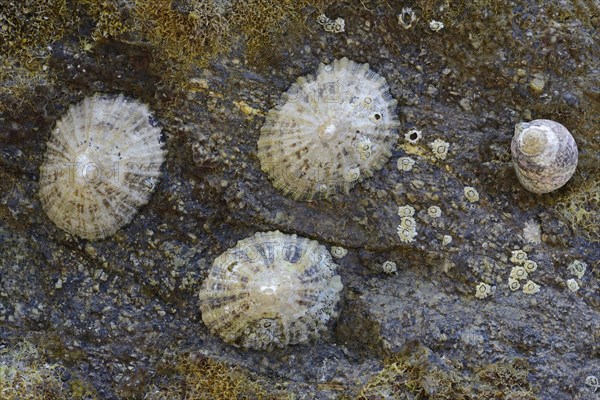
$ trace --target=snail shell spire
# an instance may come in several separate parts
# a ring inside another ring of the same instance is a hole
[[[397,101],[391,96],[386,79],[369,68],[369,64],[360,64],[343,57],[328,65],[320,64],[315,77],[310,75],[301,77],[283,94],[280,104],[268,113],[258,141],[258,154],[262,170],[267,173],[276,188],[297,200],[310,201],[316,198],[325,198],[339,191],[347,193],[357,183],[373,175],[374,171],[381,169],[391,155],[391,149],[397,138],[398,119],[397,112]]]
[[[114,234],[117,230],[131,221],[140,206],[146,204],[161,174],[160,170],[166,152],[161,141],[161,129],[153,125],[150,111],[146,105],[120,95],[97,94],[69,107],[67,112],[57,123],[47,144],[45,159],[40,169],[39,196],[42,207],[49,218],[62,230],[86,239],[100,239]]]
[[[570,132],[562,125],[554,121],[542,119],[538,119],[530,122],[517,124],[511,145],[511,152],[516,174],[522,186],[530,192],[539,193],[547,193],[557,189],[564,185],[573,175],[577,166],[578,154],[577,146]]]
[[[239,241],[235,247],[228,250],[215,259],[199,293],[200,307],[203,321],[213,334],[220,336],[223,340],[237,347],[269,350],[273,348],[305,342],[310,338],[318,338],[329,322],[337,317],[336,305],[343,287],[340,277],[336,273],[337,266],[326,248],[314,240],[275,232],[257,233],[253,236]]]

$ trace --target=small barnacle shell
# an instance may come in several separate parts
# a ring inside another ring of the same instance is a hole
[[[525,270],[529,273],[534,272],[536,269],[537,271],[537,263],[534,261],[530,260],[526,260],[523,262],[523,266]]]
[[[487,298],[492,293],[492,289],[490,285],[483,282],[482,282],[477,285],[475,295],[476,298],[483,299]]]
[[[600,388],[600,381],[596,376],[592,375],[588,376],[587,376],[585,380],[585,384],[591,387],[595,390],[599,388]]]
[[[436,206],[430,206],[427,211],[428,215],[432,218],[438,218],[440,217],[442,212],[441,211],[440,207]]]
[[[418,19],[414,11],[409,7],[404,7],[398,15],[398,23],[405,29],[410,29],[413,25]]]
[[[414,129],[409,131],[404,135],[406,141],[407,141],[412,144],[416,144],[422,137],[422,131]]]
[[[239,241],[235,247],[228,250],[215,259],[199,293],[199,303],[203,321],[210,331],[236,347],[269,350],[273,348],[305,342],[327,328],[328,322],[337,318],[336,306],[343,286],[336,272],[337,267],[326,248],[316,241],[276,232],[257,233],[253,236]],[[252,258],[248,257],[248,249],[253,249],[256,256]]]
[[[546,193],[556,190],[565,184],[573,175],[577,166],[578,154],[577,146],[571,134],[563,125],[551,120],[541,119],[515,125],[515,132],[511,144],[512,157],[517,177],[523,187],[530,192],[539,193]]]
[[[397,232],[400,238],[401,242],[406,243],[412,242],[417,234],[415,227],[409,228],[399,225],[397,228]]]
[[[522,250],[515,250],[511,252],[511,256],[510,261],[515,264],[522,264],[526,261],[528,256],[527,253]]]
[[[448,235],[444,235],[442,239],[442,244],[445,246],[451,243],[452,241],[452,236]]]
[[[582,279],[585,274],[587,266],[587,264],[578,260],[574,260],[568,267],[568,271],[577,277],[577,278]]]
[[[45,160],[40,169],[39,196],[42,207],[50,219],[62,230],[86,239],[100,239],[111,235],[132,220],[139,207],[147,203],[161,173],[160,169],[165,157],[164,145],[161,141],[161,129],[153,124],[151,112],[146,105],[120,95],[97,94],[69,107],[65,115],[57,122],[48,142]]]
[[[412,217],[402,217],[401,220],[400,226],[403,228],[411,230],[414,230],[416,227],[416,222],[414,218]]]
[[[575,279],[568,279],[567,282],[567,287],[573,292],[577,292],[580,288],[579,284],[578,283]]]
[[[331,249],[331,253],[333,257],[338,258],[342,258],[347,254],[347,250],[345,248],[338,246],[332,246]]]
[[[520,283],[518,279],[516,279],[509,277],[508,282],[509,287],[511,291],[515,291],[519,289],[520,287]]]
[[[430,29],[435,32],[437,32],[444,28],[444,26],[443,22],[434,20],[431,20],[429,24]]]
[[[391,275],[392,274],[397,274],[397,266],[395,262],[391,261],[385,261],[382,265],[382,269],[384,273]]]
[[[476,189],[472,187],[466,186],[468,187],[464,187],[464,194],[466,199],[470,202],[475,202],[479,201],[479,195]]]
[[[345,31],[345,20],[342,18],[338,17],[334,22],[334,26],[333,31],[335,33],[341,33]]]
[[[397,162],[397,166],[398,170],[407,172],[408,171],[412,170],[413,166],[414,166],[415,162],[412,158],[408,157],[400,157]]]
[[[510,276],[510,278],[521,280],[524,280],[528,278],[528,274],[524,267],[518,266],[516,266],[511,269]]]
[[[391,150],[398,137],[397,130],[399,123],[397,112],[397,102],[391,95],[385,78],[371,70],[368,64],[360,64],[343,57],[327,65],[321,64],[315,76],[300,77],[282,96],[281,102],[268,113],[257,144],[261,168],[269,177],[276,188],[297,200],[309,201],[328,197],[339,192],[346,193],[359,182],[370,177],[385,164],[391,155]],[[344,176],[348,169],[358,167],[360,171],[360,178],[349,182]],[[373,109],[377,111],[379,122],[375,124],[371,120]]]
[[[539,292],[540,290],[540,286],[532,281],[530,280],[526,282],[523,287],[523,293],[528,294],[535,294]]]
[[[442,160],[446,158],[449,148],[450,144],[440,139],[436,139],[435,141],[430,143],[429,146],[431,149],[434,155],[437,159],[442,159]]]
[[[360,177],[360,171],[359,167],[355,167],[347,170],[347,171],[344,175],[344,179],[348,182],[352,182],[358,180]]]
[[[320,25],[324,25],[329,22],[330,22],[330,20],[325,14],[320,14],[317,18],[316,20]]]
[[[411,217],[415,214],[415,210],[412,206],[408,205],[403,205],[405,206],[399,206],[398,211],[398,215],[401,217]]]

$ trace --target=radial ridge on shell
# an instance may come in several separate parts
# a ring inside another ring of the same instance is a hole
[[[43,209],[51,220],[62,230],[86,239],[100,239],[114,234],[117,230],[131,221],[140,206],[146,204],[157,183],[166,152],[161,141],[161,129],[153,124],[150,110],[146,105],[120,95],[96,94],[70,107],[64,116],[57,121],[47,145],[45,159],[40,169],[39,198]]]
[[[355,184],[370,177],[385,164],[391,155],[391,150],[398,136],[397,102],[390,93],[386,79],[369,68],[368,64],[357,63],[346,58],[342,58],[327,65],[323,64],[319,66],[315,76],[310,75],[301,77],[283,94],[279,104],[268,113],[258,141],[258,154],[262,170],[267,173],[274,186],[285,194],[297,200],[309,201],[324,198],[338,192],[348,193]]]
[[[336,307],[343,287],[340,277],[336,273],[337,266],[326,248],[313,240],[274,231],[264,233],[260,232],[251,237],[239,241],[235,247],[228,250],[215,259],[209,273],[202,286],[199,296],[202,319],[211,332],[234,346],[262,350],[305,342],[320,335],[327,327],[328,323],[337,317]]]

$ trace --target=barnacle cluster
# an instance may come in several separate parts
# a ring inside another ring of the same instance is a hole
[[[326,248],[315,241],[293,235],[276,232],[257,233],[253,236],[239,241],[235,247],[228,250],[215,259],[207,277],[204,281],[199,295],[202,318],[207,327],[225,341],[238,347],[269,350],[273,348],[305,342],[311,338],[318,338],[329,322],[337,317],[336,307],[343,286],[336,272],[337,267]]]
[[[520,281],[528,280],[523,286],[523,292],[526,294],[534,294],[540,291],[540,286],[529,279],[531,273],[537,270],[538,266],[536,262],[528,258],[528,254],[521,249],[511,251],[510,261],[516,265],[511,269],[508,281],[508,285],[511,291],[515,291],[521,288]]]
[[[440,139],[437,139],[430,143],[429,142],[429,147],[430,147],[435,158],[442,160],[446,159],[450,144]]]
[[[262,168],[272,180],[274,186],[295,199],[309,201],[318,198],[325,198],[341,190],[347,193],[356,183],[373,175],[374,171],[380,169],[391,156],[391,148],[397,137],[396,129],[399,123],[396,111],[397,101],[390,95],[386,79],[371,70],[368,64],[360,64],[343,57],[327,65],[321,63],[315,76],[300,77],[282,97],[281,103],[269,111],[258,142],[258,156]]]
[[[88,239],[99,239],[112,235],[117,230],[131,221],[140,206],[146,204],[155,186],[165,154],[161,140],[161,129],[153,123],[150,111],[146,105],[120,95],[116,96],[97,94],[71,106],[67,112],[57,123],[48,142],[45,160],[40,169],[39,196],[44,211],[57,226],[69,233]]]
[[[345,31],[345,21],[343,18],[339,17],[334,20],[331,19],[324,14],[320,14],[317,18],[317,22],[321,25],[326,32],[335,33],[340,33]]]
[[[400,206],[398,210],[398,214],[401,218],[401,222],[397,228],[397,232],[400,238],[403,243],[408,243],[413,241],[417,234],[416,229],[416,222],[414,216],[415,211],[413,207],[409,205]]]

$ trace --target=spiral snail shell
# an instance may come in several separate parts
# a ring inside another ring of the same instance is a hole
[[[536,193],[548,193],[561,187],[571,178],[575,171],[577,165],[578,153],[577,146],[570,132],[561,124],[551,120],[540,119],[529,122],[517,124],[511,145],[512,158],[517,176],[521,184],[526,190]]]

